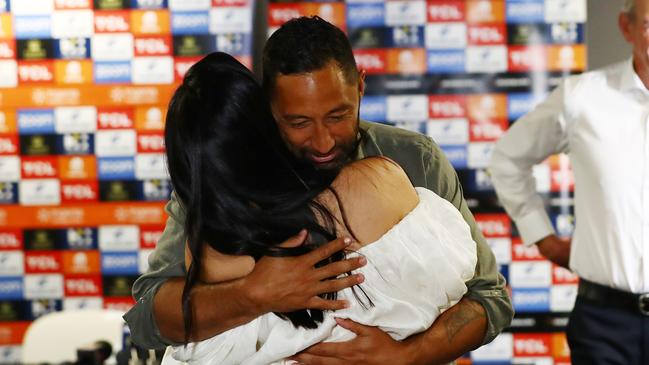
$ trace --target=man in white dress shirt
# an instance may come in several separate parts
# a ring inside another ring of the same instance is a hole
[[[627,0],[619,18],[619,28],[633,50],[631,59],[605,68],[565,79],[545,101],[515,123],[496,146],[490,168],[494,185],[502,203],[515,222],[525,244],[536,244],[543,255],[554,263],[574,270],[580,278],[578,295],[567,331],[573,364],[649,364],[649,0]],[[575,210],[577,223],[572,242],[560,240],[556,235],[540,197],[536,192],[531,168],[557,152],[569,154],[575,177]]]

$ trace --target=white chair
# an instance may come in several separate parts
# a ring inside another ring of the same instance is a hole
[[[77,360],[76,351],[79,347],[101,340],[109,342],[113,349],[113,354],[122,349],[125,323],[122,318],[123,312],[114,310],[85,309],[83,310],[73,310],[50,313],[39,318],[32,323],[25,334],[22,346],[22,363],[58,363]],[[114,355],[108,359],[107,363],[115,363]]]

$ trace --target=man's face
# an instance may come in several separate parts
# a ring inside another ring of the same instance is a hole
[[[314,165],[317,169],[330,170],[338,169],[351,160],[358,144],[359,106],[364,84],[362,74],[358,83],[349,84],[338,66],[333,61],[321,69],[306,74],[282,75],[277,76],[271,103],[273,114],[277,122],[281,134],[290,151],[299,159]]]
[[[649,0],[636,0],[634,14],[630,16],[626,14],[621,14],[619,20],[619,25],[624,37],[632,46],[633,52],[634,66],[636,71],[647,85],[649,79],[645,80],[644,78],[649,78]]]

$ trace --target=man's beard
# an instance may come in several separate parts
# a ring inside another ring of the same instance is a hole
[[[292,163],[299,175],[303,177],[305,182],[311,186],[319,186],[322,184],[329,185],[337,176],[342,168],[354,160],[359,148],[362,139],[357,127],[357,130],[353,140],[348,141],[341,143],[337,143],[333,151],[337,155],[336,159],[330,162],[323,164],[316,163],[308,156],[312,153],[305,149],[300,149],[289,147],[289,153]]]

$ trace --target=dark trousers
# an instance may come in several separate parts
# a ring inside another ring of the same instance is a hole
[[[572,365],[649,365],[649,316],[644,316],[638,312],[596,304],[578,296],[567,327],[567,338],[571,353]]]

